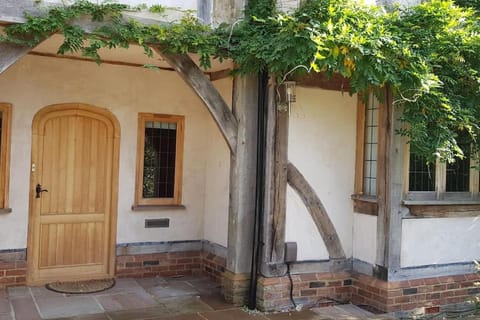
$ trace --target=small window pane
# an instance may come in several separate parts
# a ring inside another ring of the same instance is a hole
[[[145,130],[144,161],[143,194],[143,198],[170,198],[174,197],[175,169],[176,147],[176,127],[171,126],[170,123],[154,121],[156,122],[146,122]]]
[[[412,152],[410,153],[409,172],[409,191],[435,191],[435,168],[434,164],[427,164],[425,157],[419,155]]]
[[[469,192],[470,161],[470,142],[468,136],[464,133],[460,133],[458,139],[458,144],[464,153],[464,158],[462,159],[457,158],[454,163],[447,163],[446,174],[446,192]]]
[[[364,174],[363,193],[366,195],[376,195],[376,169],[377,165],[378,135],[378,115],[379,105],[378,101],[374,96],[372,92],[369,97],[369,101],[366,107],[365,123],[364,154]]]

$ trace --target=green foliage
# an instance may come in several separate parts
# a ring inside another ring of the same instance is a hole
[[[99,49],[104,48],[128,47],[132,44],[142,45],[147,55],[152,55],[152,46],[170,53],[196,52],[200,55],[202,67],[209,67],[211,57],[232,58],[241,73],[257,73],[265,70],[282,80],[294,72],[324,72],[328,75],[339,73],[350,80],[351,93],[364,92],[373,87],[380,89],[390,86],[394,93],[396,106],[404,110],[401,120],[406,124],[399,133],[408,137],[413,149],[431,161],[439,159],[450,161],[462,156],[463,152],[457,142],[459,135],[468,135],[476,152],[480,147],[480,70],[480,30],[477,0],[456,0],[461,7],[448,0],[434,0],[409,8],[394,7],[389,12],[377,7],[370,7],[348,0],[307,0],[300,9],[292,14],[277,13],[273,0],[249,0],[245,18],[230,25],[222,25],[214,30],[198,22],[190,13],[177,23],[146,26],[134,21],[122,19],[121,11],[129,8],[123,5],[111,3],[95,4],[80,0],[68,6],[51,9],[45,17],[27,17],[27,23],[5,27],[6,33],[0,40],[33,46],[54,33],[62,33],[66,39],[59,49],[60,54],[77,51],[100,62]],[[87,16],[97,24],[97,29],[87,34],[75,22]],[[163,6],[154,6],[150,10],[163,12]]]
[[[463,7],[472,8],[478,11],[480,10],[480,2],[477,0],[456,0],[455,3],[459,6]]]
[[[0,40],[33,47],[54,33],[60,33],[66,38],[58,50],[59,55],[71,52],[81,52],[84,56],[89,57],[100,63],[99,50],[103,48],[127,48],[133,44],[141,45],[148,56],[152,55],[152,45],[164,51],[172,53],[180,53],[197,52],[200,56],[202,66],[208,68],[210,64],[210,57],[216,55],[216,50],[220,41],[209,26],[202,25],[197,19],[187,12],[179,23],[147,26],[134,21],[127,21],[122,17],[121,10],[130,10],[129,6],[113,3],[94,4],[84,0],[78,0],[69,6],[52,8],[46,16],[39,17],[27,16],[27,21],[22,24],[13,25],[5,28],[6,35],[0,36]],[[97,26],[94,31],[87,33],[76,22],[85,17],[89,17]],[[166,10],[161,6],[154,6],[149,9],[157,13]]]
[[[160,14],[165,12],[166,10],[166,8],[164,6],[160,5],[153,5],[149,8],[149,12],[155,13],[159,13]]]
[[[463,157],[463,152],[457,143],[458,135],[466,132],[473,143],[474,149],[478,150],[480,129],[480,98],[479,94],[480,49],[478,16],[470,9],[464,9],[456,6],[450,1],[433,0],[411,8],[393,8],[390,12],[345,0],[309,0],[293,15],[278,14],[265,18],[259,18],[244,22],[233,35],[229,44],[230,54],[245,73],[258,72],[264,69],[282,78],[293,70],[312,70],[329,74],[338,73],[350,79],[351,93],[364,92],[372,87],[383,88],[388,85],[394,90],[395,105],[404,109],[401,120],[405,122],[405,128],[398,133],[408,136],[413,149],[432,162],[439,158],[445,161],[452,161],[457,157]]]

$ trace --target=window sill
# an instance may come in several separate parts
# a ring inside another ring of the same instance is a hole
[[[156,211],[175,210],[185,210],[187,206],[183,205],[132,205],[131,210],[134,211]]]
[[[426,218],[471,217],[475,217],[480,215],[480,200],[475,200],[469,199],[471,200],[406,200],[402,201],[403,205],[409,208],[410,214],[410,218]]]
[[[354,203],[354,212],[362,214],[365,214],[374,216],[378,216],[378,199],[375,197],[355,194],[351,196],[351,198]]]
[[[0,208],[0,214],[8,214],[12,212],[12,209],[10,208]]]

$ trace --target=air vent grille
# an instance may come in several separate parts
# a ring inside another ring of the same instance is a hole
[[[169,221],[171,221],[167,218],[163,218],[159,219],[145,219],[145,228],[168,228],[169,226]]]

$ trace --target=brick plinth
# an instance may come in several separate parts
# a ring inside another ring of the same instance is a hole
[[[385,312],[406,311],[421,307],[425,307],[427,312],[438,309],[439,306],[466,302],[474,294],[480,293],[480,289],[474,285],[474,282],[480,280],[480,276],[472,274],[438,277],[392,282],[388,282],[376,279],[372,277],[361,274],[353,274],[352,293],[352,303],[359,305],[368,305]]]
[[[137,278],[162,276],[199,275],[202,273],[202,269],[201,265],[202,261],[202,251],[186,251],[184,252],[172,252],[145,254],[129,255],[123,255],[117,256],[116,263],[116,277],[133,277]]]
[[[26,279],[26,270],[27,266],[26,261],[26,254],[24,250],[16,252],[0,252],[0,288],[8,287],[13,286],[25,285]]]
[[[340,272],[336,273],[313,273],[292,275],[293,287],[293,297],[296,304],[300,304],[306,307],[319,306],[325,306],[340,302],[349,302],[351,298],[351,285],[352,281],[349,272]],[[290,280],[286,275],[285,277],[267,278],[260,277],[257,288],[257,307],[263,311],[275,311],[289,309],[293,307],[290,298]]]
[[[246,304],[248,300],[248,294],[250,278],[250,274],[236,274],[226,270],[223,274],[222,281],[222,293],[226,301],[236,306],[242,306]]]
[[[216,282],[221,283],[223,274],[225,272],[226,260],[224,257],[221,257],[214,254],[206,251],[202,251],[201,256],[201,262],[202,274],[206,275]]]

